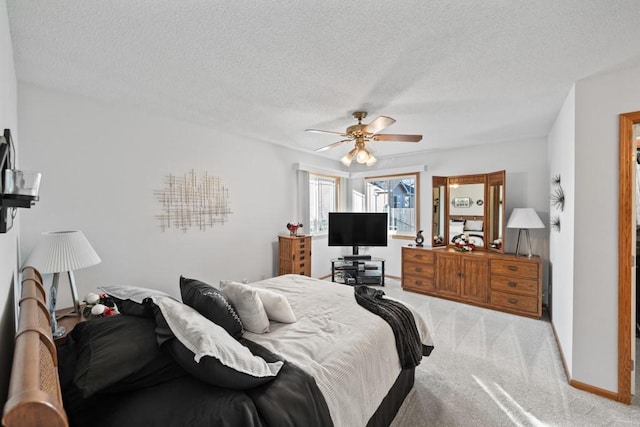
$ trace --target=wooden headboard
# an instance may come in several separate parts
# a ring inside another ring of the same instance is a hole
[[[24,267],[19,306],[19,314],[9,391],[2,418],[2,424],[6,427],[26,427],[37,426],[68,427],[68,420],[64,410],[58,374],[57,351],[52,337],[49,313],[46,304],[46,296],[40,273],[32,267]]]

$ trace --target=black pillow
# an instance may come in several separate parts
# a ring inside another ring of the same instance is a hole
[[[91,319],[76,326],[70,335],[77,352],[73,378],[73,382],[80,391],[83,397],[87,398],[98,392],[121,391],[154,385],[175,377],[175,371],[168,376],[160,374],[175,370],[175,362],[162,351],[157,343],[155,331],[156,325],[154,319],[123,315],[117,315],[108,317]]]
[[[153,307],[148,304],[146,300],[141,304],[138,303],[129,299],[124,300],[116,297],[110,296],[116,304],[120,313],[133,316],[152,318],[154,317]]]
[[[236,338],[241,338],[243,331],[243,327],[242,322],[235,308],[224,294],[217,289],[205,283],[198,280],[185,278],[180,276],[180,290],[183,303],[191,307],[208,319],[225,329],[231,335]]]
[[[245,366],[240,359],[236,359],[238,370],[226,365],[216,358],[211,356],[203,356],[196,362],[194,352],[188,349],[172,332],[160,308],[154,304],[154,308],[157,325],[156,329],[158,342],[173,358],[177,364],[193,377],[215,386],[238,390],[244,390],[259,386],[275,379],[277,374],[270,376],[254,376],[245,369],[240,369],[240,365]],[[253,348],[245,344],[247,340],[231,340],[234,346],[244,346],[248,348],[250,354],[254,353]],[[221,334],[228,334],[220,328],[218,328]],[[270,360],[274,362],[283,359]]]

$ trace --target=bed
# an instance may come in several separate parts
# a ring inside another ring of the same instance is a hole
[[[396,332],[383,318],[357,304],[353,287],[296,275],[287,275],[252,283],[250,287],[284,296],[297,320],[291,323],[269,320],[269,333],[243,332],[237,341],[268,365],[281,367],[273,380],[254,386],[235,389],[211,385],[181,366],[166,363],[133,387],[122,387],[123,381],[112,385],[109,393],[97,392],[86,399],[69,390],[69,370],[79,371],[77,359],[69,358],[67,344],[57,350],[51,336],[41,277],[36,270],[26,267],[24,274],[19,321],[9,395],[2,420],[5,426],[47,425],[52,426],[81,425],[94,416],[90,425],[245,425],[249,426],[296,425],[376,426],[389,424],[413,385],[415,367],[402,367]],[[92,319],[75,328],[69,341],[74,342],[73,336],[105,324],[127,323],[127,333],[150,322],[123,313],[114,320]],[[162,324],[157,317],[154,325],[159,343],[163,326],[174,326],[164,304],[179,304],[163,297],[154,297],[143,300],[148,305],[154,302],[156,316],[167,321]],[[414,309],[407,307],[418,334],[423,354],[428,354],[433,347],[426,325]],[[137,347],[143,346],[142,339],[135,342]],[[178,343],[175,335],[169,342]]]
[[[455,216],[450,219],[449,226],[449,231],[450,243],[454,244],[463,236],[469,237],[469,242],[478,247],[482,247],[485,245],[484,238],[484,234],[483,217],[473,216]]]

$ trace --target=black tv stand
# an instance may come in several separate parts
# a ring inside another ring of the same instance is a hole
[[[331,270],[332,274],[331,278],[332,282],[337,282],[352,285],[377,285],[384,286],[385,266],[385,259],[366,256],[368,258],[353,258],[349,259],[349,255],[344,257],[331,260],[332,266]]]
[[[347,255],[343,256],[343,259],[346,261],[357,260],[370,260],[372,259],[371,255],[359,255],[356,254],[352,255]]]

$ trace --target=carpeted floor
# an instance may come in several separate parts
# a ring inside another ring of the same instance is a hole
[[[420,311],[432,332],[435,349],[430,357],[424,358],[416,373],[416,382],[392,424],[393,427],[416,426],[611,426],[640,425],[640,407],[621,404],[570,387],[567,382],[551,327],[548,321],[531,319],[403,291],[397,280],[387,279],[384,293],[409,303]]]

